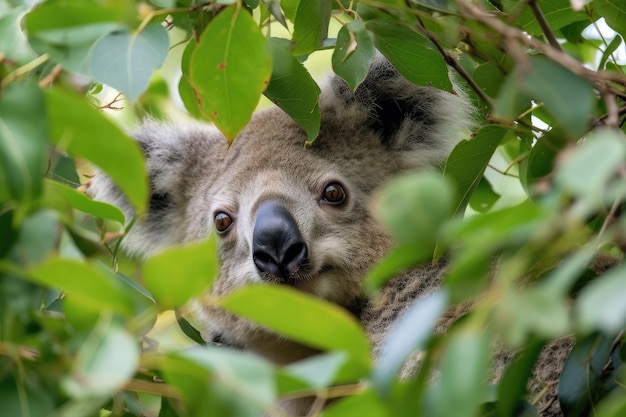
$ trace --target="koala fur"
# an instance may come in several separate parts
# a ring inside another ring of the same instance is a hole
[[[131,254],[146,256],[170,245],[201,240],[218,229],[221,270],[213,290],[214,296],[226,294],[243,285],[264,282],[287,285],[341,305],[361,319],[376,352],[385,334],[398,315],[416,299],[438,288],[444,265],[416,268],[391,281],[377,300],[367,300],[361,283],[366,272],[387,253],[393,244],[393,239],[371,213],[370,201],[374,192],[393,178],[408,171],[440,166],[457,143],[468,136],[473,126],[471,103],[461,91],[451,93],[409,83],[386,61],[379,58],[374,62],[366,79],[353,93],[339,77],[331,78],[320,95],[321,127],[319,135],[311,146],[305,146],[306,134],[290,117],[275,107],[259,110],[231,146],[215,127],[199,124],[169,125],[149,121],[134,134],[145,153],[152,191],[149,211],[143,221],[138,221],[123,241],[124,249]],[[285,364],[311,355],[315,350],[288,340],[245,320],[207,305],[197,307],[204,339],[253,351],[278,364]],[[88,189],[93,198],[119,205],[130,219],[133,215],[132,207],[106,176],[97,175]]]

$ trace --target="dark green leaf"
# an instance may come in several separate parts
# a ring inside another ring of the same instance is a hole
[[[103,22],[124,22],[133,15],[133,8],[126,2],[118,1],[102,2],[95,0],[72,1],[66,0],[53,0],[40,3],[25,17],[25,26],[30,34],[53,29],[61,29]]]
[[[33,84],[11,84],[4,90],[0,100],[0,155],[0,176],[6,183],[11,199],[21,203],[22,207],[16,213],[15,221],[20,222],[28,210],[33,208],[42,193],[42,183],[46,167],[46,156],[48,151],[46,147],[46,141],[48,133],[48,119],[43,95],[37,86]]]
[[[401,26],[397,21],[386,19],[377,19],[365,22],[367,29],[375,35],[375,46],[394,66],[408,80],[418,85],[430,85],[448,91],[452,90],[452,86],[448,77],[447,67],[443,58],[438,52],[431,49],[428,40],[407,26]]]
[[[198,344],[205,345],[206,343],[202,338],[201,334],[196,328],[191,325],[191,323],[181,315],[179,310],[176,310],[175,313],[176,320],[180,328],[186,336]]]
[[[131,203],[137,208],[138,212],[144,212],[148,198],[148,183],[144,167],[142,152],[134,141],[123,133],[120,129],[98,112],[85,100],[62,91],[53,89],[48,91],[46,95],[46,104],[51,122],[51,132],[50,139],[60,148],[65,150],[74,157],[84,158],[97,165],[109,175],[126,195]]]
[[[543,347],[543,343],[533,343],[522,352],[507,368],[498,387],[498,400],[496,404],[497,415],[501,417],[505,417],[517,415],[516,412],[520,407],[527,392],[527,387],[528,381],[532,374],[533,367]]]
[[[332,0],[309,0],[307,1],[299,1],[294,20],[294,30],[292,38],[293,44],[293,53],[295,56],[308,54],[320,48],[327,36],[332,6]]]
[[[229,141],[233,140],[239,131],[247,124],[257,104],[261,94],[268,85],[271,73],[271,61],[267,49],[267,42],[256,23],[249,13],[234,4],[222,11],[206,28],[192,53],[188,78],[195,92],[202,113],[216,125]]]
[[[616,35],[606,48],[603,53],[599,64],[598,65],[599,68],[602,69],[606,68],[606,63],[610,58],[613,62],[615,58],[611,58],[612,54],[617,50],[622,43],[622,38],[618,35]]]
[[[370,64],[375,56],[375,49],[372,35],[366,28],[364,23],[360,20],[355,20],[344,25],[340,30],[337,37],[336,46],[332,58],[332,64],[334,72],[344,79],[353,91],[354,91],[365,78],[369,69]]]
[[[57,217],[54,212],[47,210],[45,211],[39,211],[31,215],[24,220],[19,231],[18,239],[13,246],[10,254],[12,258],[22,264],[26,265],[41,262],[49,256],[56,246],[60,231]]]
[[[480,180],[477,187],[474,191],[471,197],[469,204],[472,209],[478,212],[486,212],[490,210],[496,202],[500,199],[500,195],[495,192],[491,186],[488,180],[483,176]]]
[[[619,0],[597,0],[593,2],[593,6],[600,15],[605,18],[607,24],[614,30],[620,34],[622,38],[626,38],[626,4]]]
[[[596,402],[606,394],[606,387],[602,379],[603,370],[608,363],[610,357],[613,337],[595,335],[578,342],[568,357],[563,367],[559,381],[558,390],[558,396],[561,407],[567,417],[587,416]]]
[[[111,86],[124,93],[130,102],[135,102],[148,86],[150,78],[155,70],[161,66],[166,58],[169,46],[169,40],[167,32],[161,24],[156,23],[147,25],[141,32],[133,33],[127,30],[118,30],[110,33],[99,39],[93,47],[90,56],[90,63],[93,77],[103,83]]]
[[[480,130],[474,138],[468,141],[463,141],[457,145],[448,158],[444,171],[445,177],[449,178],[454,185],[457,197],[453,207],[455,215],[463,215],[468,203],[483,177],[484,172],[496,149],[502,140],[507,131],[505,128],[494,126],[487,126]]]
[[[320,113],[318,105],[320,90],[318,86],[307,71],[291,54],[288,41],[284,39],[271,38],[270,43],[273,65],[272,75],[270,83],[264,94],[294,119],[305,131],[309,142],[313,141],[319,132],[320,120]]]

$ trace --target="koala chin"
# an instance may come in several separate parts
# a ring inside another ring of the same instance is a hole
[[[202,240],[212,233],[218,235],[221,269],[212,294],[219,296],[245,285],[263,282],[290,286],[341,305],[358,317],[372,317],[361,283],[366,272],[387,253],[393,243],[391,236],[370,213],[370,201],[375,191],[395,177],[408,171],[441,165],[455,145],[472,130],[472,106],[462,91],[448,92],[425,86],[417,86],[404,79],[387,61],[379,57],[374,62],[365,81],[353,92],[341,78],[334,76],[327,81],[320,96],[321,126],[319,135],[311,146],[305,146],[306,133],[283,111],[275,107],[258,111],[230,147],[215,127],[201,124],[172,125],[148,121],[133,135],[144,150],[151,185],[150,211],[143,221],[136,223],[123,242],[124,249],[132,255],[147,256],[169,245]],[[198,310],[206,339],[254,351],[277,363],[283,364],[311,355],[315,350],[291,342],[252,323],[210,306],[201,306]],[[88,190],[93,197],[120,206],[129,218],[133,215],[131,206],[106,176],[97,174]],[[422,277],[418,272],[410,279],[422,282],[423,293],[437,286],[438,274],[435,270]]]

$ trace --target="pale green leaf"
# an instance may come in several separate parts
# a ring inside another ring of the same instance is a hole
[[[267,49],[267,42],[256,23],[249,13],[236,5],[227,8],[211,21],[202,34],[199,43],[192,52],[188,77],[195,92],[202,113],[215,124],[229,141],[233,140],[237,134],[248,122],[259,100],[261,94],[269,83],[271,72],[271,61]]]
[[[163,26],[157,23],[146,26],[141,32],[133,33],[127,30],[118,30],[110,33],[99,39],[93,47],[90,56],[90,63],[93,77],[103,83],[111,86],[124,93],[131,103],[137,100],[142,93],[146,90],[153,72],[162,65],[167,55],[169,44],[169,38],[167,32]]]
[[[215,235],[203,243],[169,248],[149,258],[145,263],[143,269],[143,284],[156,300],[159,309],[164,310],[182,307],[189,299],[203,295],[210,287],[217,275],[218,265]]]
[[[379,361],[372,374],[372,380],[376,389],[385,395],[390,395],[389,391],[392,381],[411,352],[424,348],[425,343],[432,332],[436,321],[445,310],[447,306],[447,298],[444,292],[436,292],[423,298],[416,300],[413,304],[394,324],[383,343]]]
[[[74,362],[71,375],[63,381],[63,388],[71,397],[78,398],[105,396],[110,396],[123,387],[133,376],[139,365],[139,342],[124,329],[113,322],[111,315],[103,315],[86,340],[81,346]]]
[[[489,341],[488,334],[482,328],[465,328],[448,336],[447,345],[442,358],[440,376],[434,387],[433,417],[471,417],[475,415],[480,404],[484,401],[487,391],[487,385],[486,381],[489,361]]]
[[[591,283],[582,290],[576,302],[575,307],[576,315],[579,327],[582,331],[587,332],[594,330],[600,330],[610,335],[615,334],[624,329],[626,325],[626,303],[623,302],[626,298],[626,267],[620,266],[606,273]]]
[[[148,183],[143,161],[143,155],[138,145],[115,125],[98,112],[84,99],[70,94],[61,90],[53,89],[46,92],[46,106],[49,114],[51,125],[50,139],[59,148],[65,150],[72,156],[86,159],[95,164],[109,175],[126,195],[130,202],[136,207],[138,212],[143,212],[146,206],[148,198]]]

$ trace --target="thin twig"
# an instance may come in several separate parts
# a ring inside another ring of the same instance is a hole
[[[0,83],[0,88],[4,88],[21,76],[33,70],[48,61],[49,57],[47,53],[38,57],[26,64],[16,69],[7,75]]]
[[[416,25],[420,31],[422,33],[432,42],[446,62],[449,65],[465,80],[479,97],[483,101],[493,107],[493,101],[482,89],[457,61],[442,47],[434,35],[427,29],[419,16],[417,18],[418,22]]]
[[[59,64],[57,64],[48,75],[38,82],[39,87],[44,88],[50,86],[62,71],[62,66]]]
[[[552,47],[562,52],[562,49],[560,45],[548,23],[537,1],[538,0],[530,0],[528,4],[532,11],[544,34]]]

